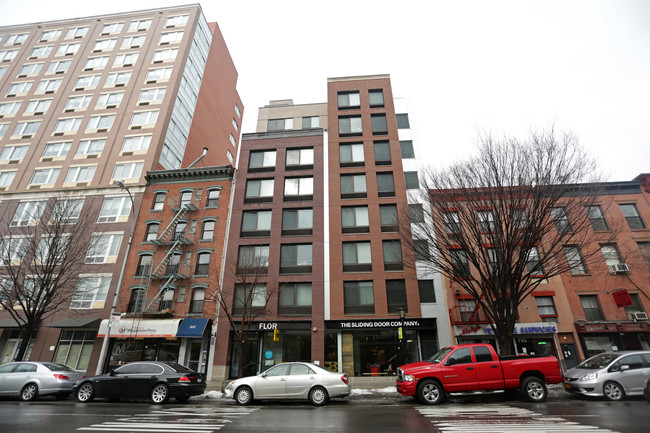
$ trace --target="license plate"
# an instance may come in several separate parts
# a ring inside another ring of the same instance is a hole
[[[566,389],[570,389],[573,387],[569,384],[566,384],[565,382],[564,386]]]

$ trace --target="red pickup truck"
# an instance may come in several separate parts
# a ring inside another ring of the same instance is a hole
[[[545,383],[549,384],[562,382],[562,376],[557,358],[553,357],[517,356],[499,357],[492,346],[488,344],[467,344],[444,347],[429,359],[425,361],[408,364],[398,368],[396,386],[399,393],[406,396],[416,396],[423,404],[438,404],[444,401],[447,393],[461,393],[494,392],[515,389],[519,389],[526,400],[533,402],[541,402],[546,400],[547,394]]]

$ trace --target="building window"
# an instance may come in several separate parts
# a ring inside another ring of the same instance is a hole
[[[140,152],[147,151],[149,147],[151,141],[152,135],[140,135],[138,136],[133,136],[125,137],[122,145],[121,152]]]
[[[0,161],[18,161],[22,160],[25,156],[30,146],[6,146],[0,154]]]
[[[114,33],[118,33],[122,31],[124,25],[123,21],[119,23],[112,23],[104,24],[101,31],[102,34]]]
[[[159,223],[148,223],[144,241],[148,242],[156,240],[160,225]]]
[[[80,43],[70,43],[66,44],[61,44],[58,49],[56,53],[57,56],[67,56],[75,54],[79,49],[81,45]]]
[[[477,211],[477,217],[479,224],[479,228],[482,233],[494,233],[496,227],[494,219],[494,214],[491,210],[484,211]]]
[[[111,114],[112,115],[103,115],[91,116],[88,123],[86,128],[86,132],[97,130],[102,130],[106,131],[112,127],[115,117],[115,115]]]
[[[181,41],[183,37],[184,33],[184,31],[179,31],[175,32],[171,32],[163,33],[162,34],[160,38],[159,43],[162,44],[176,43]]]
[[[258,284],[254,285],[250,284],[239,284],[235,286],[235,296],[233,300],[233,307],[232,311],[234,316],[241,316],[246,311],[247,315],[259,313],[266,307],[267,301],[267,292],[265,284]]]
[[[27,202],[20,202],[10,224],[10,227],[21,227],[25,226],[36,225],[41,218],[47,203],[46,201],[29,201]]]
[[[401,308],[408,312],[407,299],[406,293],[405,280],[401,279],[399,280],[386,280],[386,287],[388,310],[388,314],[398,314]]]
[[[597,295],[583,295],[579,296],[585,315],[586,321],[604,321],[605,319]]]
[[[526,257],[526,269],[528,273],[532,276],[539,276],[544,275],[544,270],[542,264],[540,260],[539,253],[537,247],[530,247],[527,252]]]
[[[91,264],[114,263],[117,261],[119,251],[122,239],[122,234],[103,234],[101,235],[93,235],[91,242],[91,245],[86,254],[85,261],[86,264]]]
[[[278,315],[311,315],[312,307],[312,283],[287,283],[281,285],[279,295]]]
[[[67,101],[65,107],[66,110],[84,109],[88,107],[92,99],[92,95],[82,95],[80,96],[70,96]]]
[[[415,170],[414,172],[404,172],[404,176],[406,189],[419,189],[419,185],[418,174]]]
[[[216,225],[216,221],[212,220],[213,221],[205,221],[204,220],[202,229],[201,240],[213,240],[214,238],[214,234]]]
[[[572,275],[583,275],[588,273],[587,269],[581,254],[579,248],[575,246],[565,246],[563,249],[570,271]]]
[[[572,232],[572,228],[567,214],[565,208],[561,207],[550,208],[550,214],[555,226],[556,230],[560,233],[568,233]]]
[[[415,158],[414,153],[413,144],[411,140],[406,140],[404,141],[400,141],[400,146],[401,154],[402,158],[408,159],[409,158]]]
[[[343,272],[371,272],[372,268],[371,247],[370,242],[345,242],[342,244],[343,262]]]
[[[41,80],[38,85],[36,89],[35,93],[44,93],[49,94],[53,93],[58,90],[60,86],[63,81],[62,79],[51,79],[47,80]]]
[[[470,267],[466,251],[462,249],[451,249],[450,252],[451,264],[453,272],[454,278],[461,279],[471,279]]]
[[[338,96],[338,108],[343,109],[356,108],[360,108],[360,95],[358,91],[351,92],[339,92],[337,96]]]
[[[303,169],[312,168],[314,163],[314,152],[313,148],[305,148],[301,149],[287,149],[286,158],[286,169],[296,169],[298,168]]]
[[[159,111],[155,110],[156,111],[149,111],[134,113],[132,117],[130,122],[129,127],[137,126],[142,127],[146,125],[153,126],[157,122]]]
[[[634,313],[644,313],[645,311],[639,298],[639,294],[635,293],[630,293],[630,297],[632,301],[632,305],[626,306],[624,308],[625,312],[628,317],[628,320],[637,320]]]
[[[174,232],[172,238],[173,242],[174,241],[185,239],[185,231],[187,227],[187,221],[178,221],[174,227]]]
[[[627,222],[629,227],[633,230],[640,229],[645,229],[646,226],[637,209],[635,204],[619,204],[620,208]]]
[[[383,93],[382,89],[372,89],[374,90],[369,90],[369,103],[370,107],[383,107],[384,105],[384,100]]]
[[[7,95],[22,95],[27,93],[31,88],[33,83],[32,81],[27,81],[29,82],[12,83],[7,92]]]
[[[122,41],[121,48],[124,49],[138,48],[143,45],[144,42],[146,38],[145,36],[128,36],[130,37],[125,37]]]
[[[414,239],[413,242],[414,256],[416,261],[417,260],[427,261],[431,258],[430,253],[428,240],[424,239]]]
[[[353,175],[341,175],[341,181],[340,185],[341,191],[341,199],[350,198],[367,198],[366,181],[365,174],[355,174]]]
[[[473,321],[478,315],[476,314],[477,310],[477,304],[475,299],[458,299],[459,310],[460,314],[460,319],[462,323],[468,323]]]
[[[3,171],[5,172],[0,172],[0,188],[8,188],[14,180],[16,172],[14,171]]]
[[[23,103],[19,101],[17,102],[12,102],[4,103],[0,104],[0,116],[10,116],[15,114],[19,111],[18,110],[22,104]],[[33,102],[37,102],[39,101],[35,101]],[[34,110],[30,111],[33,112]]]
[[[400,114],[396,114],[397,125],[398,129],[409,129],[410,127],[409,121],[408,114],[404,113]]]
[[[146,75],[146,80],[148,83],[155,82],[159,80],[168,80],[171,76],[173,68],[171,67],[167,67],[165,68],[157,68],[148,70],[147,77]]]
[[[246,184],[245,201],[246,203],[257,202],[271,202],[273,199],[274,179],[249,179]]]
[[[168,276],[179,274],[181,258],[181,254],[173,254],[169,260],[165,268],[165,275]]]
[[[42,169],[35,169],[31,179],[30,180],[29,185],[50,185],[55,183],[57,179],[60,172],[60,168],[46,168]]]
[[[86,371],[88,367],[97,332],[93,330],[77,330],[63,329],[61,334],[53,361],[55,363],[65,365],[77,370]]]
[[[136,270],[136,276],[140,276],[145,277],[150,275],[151,270],[151,266],[153,262],[153,255],[140,255],[138,266]]]
[[[292,130],[293,128],[293,118],[288,118],[284,119],[269,119],[267,125],[267,131],[271,131]]]
[[[384,240],[382,241],[384,264],[384,270],[387,271],[403,270],[403,263],[401,247],[401,242],[398,240]]]
[[[195,275],[209,275],[209,270],[211,255],[211,253],[207,252],[197,253],[197,261],[195,271]]]
[[[160,103],[164,98],[166,92],[166,88],[157,88],[155,89],[149,89],[141,90],[138,99],[138,104],[143,105],[150,103]]]
[[[269,245],[247,245],[239,247],[237,267],[237,274],[248,274],[259,275],[266,274],[268,270],[269,252]]]
[[[61,36],[62,32],[62,30],[50,30],[48,31],[44,31],[41,36],[40,41],[56,40],[57,39]]]
[[[68,183],[85,182],[91,182],[94,176],[97,167],[95,165],[91,166],[80,166],[70,167],[66,176],[64,182]]]
[[[173,288],[166,288],[163,292],[160,298],[159,307],[158,305],[158,310],[162,312],[163,311],[170,310],[173,308],[174,290]]]
[[[189,15],[181,15],[177,16],[171,16],[167,18],[166,23],[166,27],[179,26],[185,25],[188,21],[189,17]]]
[[[154,198],[152,206],[152,210],[157,211],[162,211],[164,207],[164,205],[166,198],[166,193],[164,192],[158,192],[154,194]]]
[[[176,57],[178,52],[178,48],[175,48],[171,49],[166,49],[155,51],[153,58],[153,62],[156,63],[156,62],[171,61],[175,60]]]
[[[410,222],[414,224],[425,223],[424,216],[424,210],[422,204],[408,204]]]
[[[6,266],[14,264],[18,261],[22,260],[26,253],[29,245],[31,241],[31,237],[12,237],[14,238],[3,239],[0,243],[0,264]]]
[[[338,121],[339,127],[339,135],[362,135],[362,125],[361,116],[349,116],[347,117],[339,117]]]
[[[419,297],[421,303],[436,303],[436,298],[435,293],[434,284],[433,280],[418,280]]]
[[[132,74],[131,72],[123,72],[119,73],[114,73],[108,74],[105,84],[105,87],[112,86],[118,87],[122,87],[126,85],[129,81]],[[140,113],[135,113],[138,114]]]
[[[57,74],[64,73],[70,66],[72,62],[69,60],[65,60],[67,61],[55,61],[51,62],[47,69],[46,73]]]
[[[266,151],[251,151],[249,158],[249,163],[248,167],[250,172],[257,171],[263,171],[274,170],[276,163],[276,150],[268,150]]]
[[[113,171],[112,179],[122,180],[127,179],[138,179],[140,178],[143,166],[143,163],[139,162],[134,162],[130,163],[126,163],[116,164]]]
[[[387,123],[385,114],[372,114],[371,117],[372,133],[375,135],[384,135],[388,133]]]
[[[49,56],[52,50],[52,46],[43,46],[39,47],[34,47],[29,56],[31,58],[44,57]]]
[[[57,220],[63,224],[76,224],[80,216],[84,203],[84,199],[79,199],[77,200],[68,200],[56,201],[54,207],[52,214],[50,216],[50,220]]]
[[[375,165],[389,165],[392,163],[390,149],[390,145],[388,141],[374,141],[374,149]]]
[[[89,27],[79,27],[75,28],[70,28],[66,34],[65,39],[71,38],[81,38],[86,35],[89,29]]]
[[[609,228],[606,220],[600,206],[595,205],[593,206],[586,206],[585,210],[590,221],[592,225],[594,231],[605,231],[609,230]]]
[[[602,253],[605,260],[606,264],[610,269],[615,266],[622,263],[620,254],[616,245],[614,244],[601,244],[600,247]]]
[[[369,233],[369,225],[368,206],[348,206],[341,208],[342,233]]]
[[[127,220],[131,210],[131,201],[129,197],[105,197],[98,219],[97,223],[110,223],[122,221],[126,221]]]
[[[344,314],[374,314],[374,290],[372,281],[347,281],[343,283],[344,293]]]
[[[145,289],[141,288],[136,288],[131,290],[131,294],[128,306],[127,307],[127,313],[135,313],[142,312],[144,308],[145,299]]]
[[[212,189],[207,191],[206,206],[206,207],[210,208],[214,208],[218,207],[219,198],[220,194],[220,189]]]
[[[121,102],[124,94],[124,92],[116,92],[114,93],[108,93],[100,94],[96,104],[94,108],[103,108],[101,107],[110,108],[114,108],[118,106]],[[91,127],[87,129],[92,129]]]
[[[557,322],[557,313],[554,304],[552,296],[535,296],[536,305],[537,305],[538,312],[543,322]]]
[[[313,231],[313,209],[283,209],[282,228],[282,235],[311,235]],[[269,213],[268,220],[269,230],[270,228],[270,210]]]
[[[285,179],[284,192],[284,201],[292,201],[313,200],[313,177],[303,177],[301,178],[291,178]]]
[[[34,100],[29,102],[26,107],[24,114],[30,114],[39,115],[43,114],[47,112],[52,102],[52,99],[47,99],[45,100]]]
[[[281,245],[280,260],[280,274],[308,274],[312,272],[312,244],[287,244]]]
[[[88,70],[99,69],[104,68],[107,64],[110,57],[111,56],[100,56],[102,57],[98,57],[88,58],[84,66],[84,70]]]
[[[381,232],[397,232],[399,228],[398,224],[398,220],[397,205],[393,204],[386,205],[379,205],[380,218]]]
[[[24,138],[30,138],[35,135],[41,125],[41,121],[34,121],[32,122],[19,122],[16,126],[13,132],[12,136],[21,136]]]
[[[395,189],[393,176],[393,172],[385,172],[381,173],[377,173],[377,179],[378,197],[391,197],[395,196]]]
[[[97,87],[101,78],[101,75],[91,75],[87,76],[83,76],[78,78],[75,84],[75,90],[79,90],[90,89]]]
[[[310,117],[303,117],[302,120],[302,129],[307,129],[318,128],[319,126],[319,117],[317,116],[312,116]]]
[[[270,210],[265,210],[263,211],[244,211],[242,214],[242,220],[241,237],[268,237],[270,234],[272,211]]]
[[[5,45],[17,45],[21,44],[26,41],[26,40],[29,35],[29,33],[24,33],[22,34],[18,34],[10,35],[5,42]]]
[[[364,149],[362,143],[342,143],[339,147],[340,167],[358,166],[364,166]]]
[[[82,121],[81,117],[77,118],[59,119],[56,124],[54,130],[54,134],[63,134],[67,133],[72,134],[76,133]]]

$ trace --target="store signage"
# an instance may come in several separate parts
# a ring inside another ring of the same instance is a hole
[[[415,329],[436,328],[436,319],[424,319],[400,320],[390,319],[380,320],[368,320],[332,321],[326,321],[326,329],[358,330],[359,329],[384,329],[404,327],[405,328]]]
[[[615,301],[616,305],[620,308],[633,305],[633,301],[632,301],[631,297],[626,289],[621,289],[613,292],[612,291],[612,295]]]
[[[528,335],[533,334],[543,334],[558,333],[556,323],[552,322],[543,322],[541,323],[519,323],[515,325],[513,332],[514,335],[519,335],[524,334]],[[456,335],[494,335],[494,332],[489,325],[478,325],[470,327],[463,327],[455,326],[456,330]]]

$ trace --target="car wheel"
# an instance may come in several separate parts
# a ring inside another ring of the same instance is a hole
[[[235,399],[238,405],[246,405],[250,404],[253,400],[253,393],[250,388],[246,386],[242,386],[236,390],[235,395]]]
[[[418,388],[417,393],[419,399],[422,403],[427,404],[434,405],[439,404],[443,402],[445,398],[445,393],[444,389],[440,383],[436,381],[432,380],[424,380]]]
[[[603,391],[604,395],[608,400],[613,401],[620,401],[625,397],[625,393],[622,387],[618,383],[614,382],[606,382],[603,386]]]
[[[312,389],[309,394],[309,399],[314,406],[321,406],[326,404],[329,398],[327,391],[322,387],[319,386]]]
[[[24,401],[31,401],[35,399],[38,395],[38,387],[37,385],[33,383],[29,383],[22,388],[20,395],[21,400]]]
[[[536,377],[527,377],[521,382],[520,390],[525,400],[531,402],[544,402],[547,397],[547,389],[543,381]]]
[[[167,385],[161,383],[156,385],[155,385],[151,392],[151,401],[155,404],[163,404],[167,402],[169,398],[169,390]]]
[[[179,397],[175,397],[175,400],[180,403],[185,403],[189,400],[190,396],[177,396]]]
[[[89,402],[94,399],[95,395],[94,385],[90,382],[85,382],[78,388],[75,397],[80,402]]]

